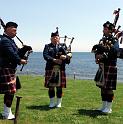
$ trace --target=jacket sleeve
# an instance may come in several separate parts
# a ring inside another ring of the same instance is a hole
[[[49,46],[47,45],[45,45],[43,52],[43,56],[46,61],[53,61],[54,58],[53,57],[49,55]]]
[[[112,59],[116,59],[117,57],[117,55],[119,51],[119,44],[117,39],[114,39],[114,43],[113,48],[112,46],[109,52],[109,58]]]
[[[18,64],[20,64],[21,59],[18,54],[18,51],[14,49],[11,42],[10,42],[6,39],[5,38],[2,42],[2,46],[4,54],[4,55],[8,56],[7,57],[10,61],[10,62]]]

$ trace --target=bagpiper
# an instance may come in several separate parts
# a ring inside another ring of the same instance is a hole
[[[60,38],[58,30],[55,32],[51,33],[51,43],[45,45],[43,52],[43,56],[46,61],[45,74],[45,87],[48,88],[48,92],[50,100],[49,108],[57,107],[61,107],[62,98],[63,94],[63,88],[66,88],[66,77],[65,68],[66,64],[69,64],[70,62],[71,56],[72,58],[72,54],[70,51],[68,54],[67,49],[67,47],[65,43],[60,43]],[[57,99],[55,104],[55,94],[56,94]],[[55,88],[56,88],[56,92],[55,92]]]
[[[15,43],[13,38],[16,36],[17,30],[18,25],[14,22],[9,22],[5,24],[4,31],[3,35],[0,36],[0,94],[4,94],[4,110],[2,114],[3,118],[8,119],[13,119],[15,118],[14,114],[12,114],[11,108],[14,96],[15,92],[16,94],[17,87],[17,83],[18,78],[16,78],[16,69],[17,65],[26,64],[27,64],[27,60],[23,59],[19,56],[19,51],[17,45]]]
[[[112,103],[114,98],[114,94],[113,90],[116,90],[117,80],[117,54],[119,47],[118,40],[113,34],[115,27],[111,22],[107,21],[107,22],[103,24],[103,36],[101,40],[100,39],[99,44],[93,46],[92,50],[95,54],[95,58],[96,62],[99,66],[98,70],[95,77],[96,86],[100,88],[101,89],[102,107],[98,109],[100,111],[104,113],[112,113]]]

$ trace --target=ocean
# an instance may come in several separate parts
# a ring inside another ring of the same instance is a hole
[[[68,65],[66,65],[66,71],[67,77],[79,79],[87,79],[91,80],[91,79],[93,80],[95,75],[98,68],[98,64],[95,63],[95,57],[93,53],[89,52],[73,52],[73,57],[72,55],[71,63]],[[31,53],[28,60],[28,64],[24,66],[23,70],[21,72],[20,70],[21,66],[19,66],[17,70],[17,74],[22,74],[39,75],[44,75],[45,73],[45,65],[46,63],[44,59],[43,58],[43,53],[41,52],[35,52]],[[118,59],[117,63],[118,71],[118,81],[123,81],[123,61],[122,59]]]

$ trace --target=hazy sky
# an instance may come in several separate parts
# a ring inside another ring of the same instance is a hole
[[[33,47],[34,51],[42,51],[44,47],[45,44],[50,43],[50,38],[51,32],[55,32],[56,31],[56,27],[59,27],[59,31],[61,37],[66,35],[69,37],[75,37],[75,38],[72,45],[72,51],[91,51],[92,46],[97,43],[102,36],[102,26],[104,22],[108,21],[113,22],[114,18],[114,17],[113,13],[114,9],[121,8],[120,17],[117,24],[121,25],[121,29],[123,29],[123,0],[0,0],[0,16],[3,20],[4,22],[13,21],[17,22],[19,26],[18,25],[18,29],[17,36],[21,38],[25,44],[30,45]],[[3,31],[4,30],[0,30],[1,35]],[[17,39],[15,43],[18,43]]]

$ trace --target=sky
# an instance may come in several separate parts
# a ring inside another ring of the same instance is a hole
[[[121,31],[123,28],[123,0],[0,0],[0,16],[5,23],[9,21],[13,21],[17,23],[18,25],[17,36],[23,41],[25,45],[31,45],[34,51],[42,52],[44,48],[45,44],[47,44],[51,42],[50,40],[51,32],[55,32],[58,26],[59,30],[60,37],[64,37],[66,35],[71,38],[73,37],[75,38],[72,44],[72,52],[90,52],[92,47],[99,42],[99,38],[100,40],[102,36],[102,30],[103,26],[101,25],[107,21],[113,22],[114,18],[113,11],[116,9],[121,8],[120,16],[117,25],[121,25]],[[17,39],[15,39],[16,42],[20,47],[21,45]],[[0,30],[0,34],[4,33],[3,32],[2,27]],[[67,41],[67,45],[68,45],[70,41],[71,40]],[[61,42],[63,42],[63,39],[61,39]]]

